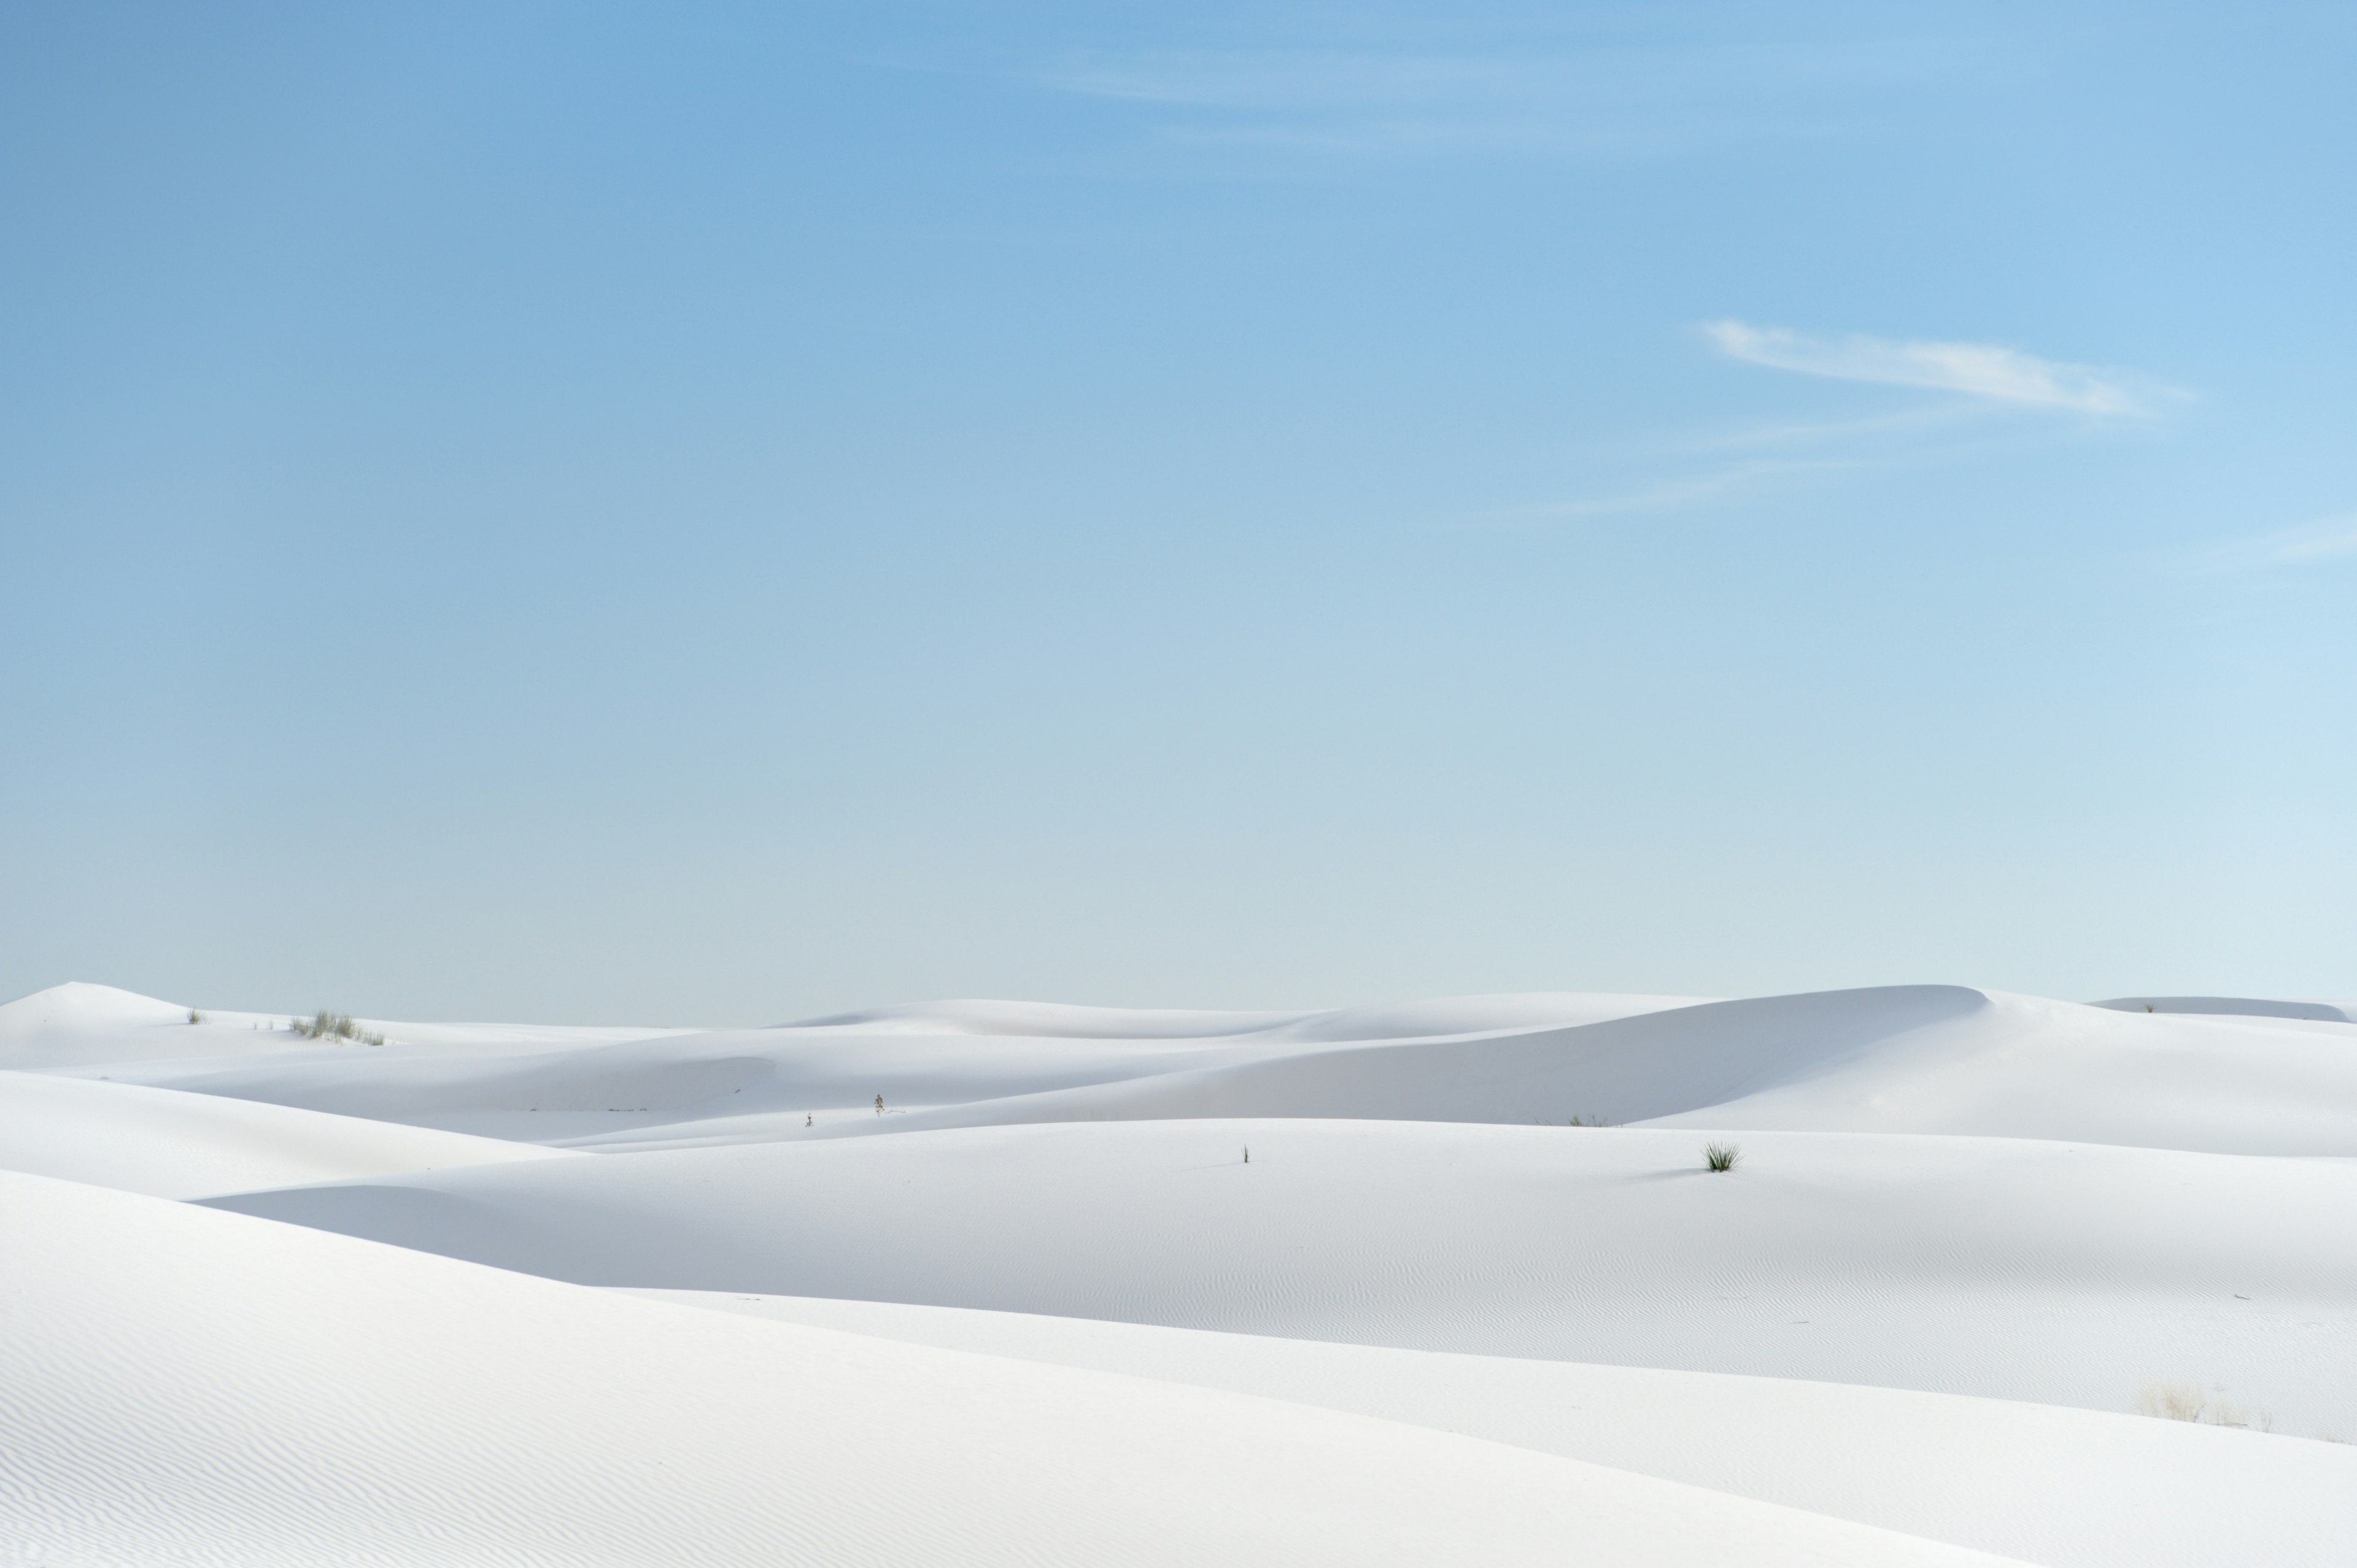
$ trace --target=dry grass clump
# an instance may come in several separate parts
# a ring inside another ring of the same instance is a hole
[[[2263,1410],[2255,1413],[2224,1400],[2222,1384],[2210,1388],[2193,1380],[2156,1380],[2146,1383],[2136,1396],[2134,1406],[2136,1413],[2156,1418],[2229,1427],[2272,1430],[2272,1417]]]
[[[380,1047],[387,1043],[383,1034],[361,1029],[351,1015],[319,1010],[312,1019],[294,1019],[289,1021],[289,1028],[297,1035],[325,1041],[338,1041]]]

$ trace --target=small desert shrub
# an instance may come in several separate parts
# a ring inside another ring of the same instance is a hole
[[[350,1015],[334,1014],[321,1009],[313,1018],[290,1020],[290,1028],[298,1035],[325,1041],[338,1040],[381,1047],[386,1042],[383,1035],[360,1028]]]
[[[188,1023],[192,1026],[200,1025],[206,1022],[206,1016],[199,1010],[192,1008],[188,1013]]]
[[[2135,1403],[2136,1412],[2146,1416],[2188,1422],[2198,1421],[2207,1402],[2207,1392],[2196,1382],[2147,1382],[2137,1393]]]
[[[1706,1145],[1704,1152],[1706,1168],[1714,1172],[1729,1172],[1740,1162],[1741,1155],[1739,1145],[1713,1142]]]
[[[2206,1389],[2197,1381],[2155,1381],[2147,1382],[2137,1393],[2134,1407],[2136,1413],[2151,1417],[2222,1426],[2271,1430],[2273,1418],[2265,1412],[2255,1414],[2219,1397],[2223,1388]]]

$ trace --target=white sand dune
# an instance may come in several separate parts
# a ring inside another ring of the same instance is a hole
[[[0,1563],[804,1562],[1965,1562],[1968,1549],[2050,1564],[2337,1563],[2352,1535],[2351,1452],[2312,1437],[2357,1434],[2357,1028],[2329,1004],[2170,996],[2086,1005],[1941,985],[1730,1000],[1537,993],[1308,1012],[1216,1015],[966,1001],[880,1008],[762,1030],[371,1024],[393,1044],[320,1047],[264,1019],[69,985],[0,1008]],[[2281,1435],[2126,1415],[2147,1394]],[[587,1285],[697,1293],[690,1307],[623,1299]],[[1700,1168],[1710,1138],[1743,1145],[1734,1172]]]
[[[1421,1348],[1860,1382],[2126,1411],[2147,1381],[2194,1377],[2272,1412],[2284,1430],[2357,1432],[2357,1161],[2272,1159],[1985,1138],[1747,1133],[1744,1165],[1723,1176],[1701,1169],[1700,1135],[1683,1132],[1333,1122],[1040,1124],[818,1143],[735,1145],[458,1170],[219,1198],[220,1206],[585,1283],[834,1297],[995,1309]]]
[[[1468,998],[1305,1015],[1176,1014],[1009,1003],[951,1003],[887,1009],[770,1029],[708,1031],[496,1058],[374,1050],[356,1061],[349,1051],[250,1060],[113,1064],[112,1076],[193,1090],[504,1137],[553,1141],[693,1122],[691,1129],[655,1136],[694,1140],[780,1135],[815,1109],[866,1108],[879,1092],[893,1105],[999,1106],[1010,1120],[1034,1119],[1024,1109],[1055,1090],[1146,1080],[1178,1080],[1197,1070],[1319,1055],[1403,1029],[1413,1038],[1570,1027],[1681,1004],[1684,999],[1563,993]],[[721,1125],[721,1118],[748,1115],[769,1120]]]
[[[167,1197],[189,1198],[305,1183],[475,1165],[569,1156],[544,1147],[149,1087],[31,1073],[0,1072],[0,1169],[48,1176]]]
[[[1924,986],[1753,999],[1664,1010],[1580,1026],[1271,1055],[1007,1101],[918,1110],[890,1131],[1060,1120],[1315,1116],[1521,1123],[1596,1119],[1725,1128],[1964,1133],[2256,1154],[2357,1155],[2357,1027],[2261,1018],[2137,1015],[1964,988]],[[679,1131],[708,1139],[734,1129],[710,1123]],[[854,1117],[832,1130],[864,1133],[877,1125]],[[626,1141],[646,1146],[666,1136],[642,1128]],[[793,1136],[791,1115],[761,1133]]]
[[[186,1058],[239,1058],[310,1047],[311,1042],[281,1030],[263,1031],[257,1015],[211,1015],[204,1024],[191,1025],[189,1007],[109,986],[70,982],[0,1005],[0,1069],[45,1070],[114,1063],[135,1063]]]
[[[2297,1000],[2200,996],[2119,997],[2093,1004],[2112,1010],[2168,1014],[2247,1015],[2357,1024],[2357,1000]]]
[[[1253,1117],[1563,1123],[1574,1119],[1764,1129],[1946,1133],[2060,1139],[2230,1153],[2357,1155],[2357,1025],[2258,1016],[2143,1014],[1946,986],[1910,986],[1662,1007],[1666,998],[1487,998],[1302,1018],[1238,1034],[1169,1035],[1166,1019],[1103,1037],[1043,1033],[1052,1023],[1006,1004],[993,1023],[1033,1033],[937,1031],[911,1010],[887,1030],[866,1024],[678,1035],[587,1048],[491,1058],[378,1052],[224,1062],[181,1061],[116,1069],[149,1083],[492,1136],[612,1148],[825,1137],[1040,1122]],[[1371,1038],[1375,1026],[1458,1031]],[[894,1116],[857,1115],[881,1093]]]
[[[1125,1008],[984,999],[966,999],[888,1005],[805,1019],[776,1026],[780,1031],[952,1036],[1017,1036],[1040,1039],[1157,1040],[1217,1039],[1254,1033],[1318,1015],[1313,1013]]]
[[[1822,1513],[2060,1568],[2130,1563],[2149,1565],[2343,1564],[2357,1532],[2357,1447],[2263,1435],[2250,1431],[2015,1402],[1822,1382],[1455,1355],[1006,1313],[813,1298],[656,1291],[660,1299],[920,1343],[1219,1388],[1433,1427]]]
[[[321,1045],[286,1029],[290,1015],[204,1008],[201,1023],[190,1023],[191,1007],[104,985],[69,982],[0,1005],[0,1070],[85,1070],[95,1076],[114,1066],[118,1079],[135,1076],[142,1066],[265,1058],[277,1061],[348,1063],[362,1053],[400,1058],[456,1052],[470,1058],[608,1044],[693,1031],[634,1027],[412,1023],[358,1018],[355,1023],[390,1038],[383,1048],[342,1043]]]
[[[1257,1036],[1329,1041],[1414,1037],[1588,1023],[1694,1004],[1701,998],[1587,993],[1530,993],[1443,998],[1294,1014],[1135,1009],[1006,1001],[968,1000],[903,1004],[819,1017],[778,1026],[795,1031],[1009,1036],[1040,1039],[1074,1038],[1103,1040],[1191,1039],[1214,1040]]]
[[[1998,1561],[1943,1543],[1536,1452],[1296,1403],[651,1304],[78,1184],[0,1174],[0,1243],[12,1271],[0,1307],[0,1557],[10,1563],[753,1564],[1559,1563],[1566,1555],[1627,1564],[1955,1565]]]

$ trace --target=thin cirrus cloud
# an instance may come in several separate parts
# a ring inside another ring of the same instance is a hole
[[[1760,328],[1732,319],[1705,323],[1703,332],[1725,354],[1738,360],[1802,374],[1956,392],[2004,403],[2115,417],[2150,415],[2162,402],[2183,394],[2118,372],[2051,360],[1998,345],[1932,340],[1898,340],[1855,334],[1819,336],[1777,328]]]
[[[2357,561],[2357,512],[2322,520],[2306,525],[2233,539],[2194,553],[2186,564],[2196,572],[2245,572],[2281,568],[2318,567],[2324,564]]]
[[[1586,48],[1542,39],[1521,50],[1252,48],[1084,53],[1042,63],[1020,74],[1037,87],[1081,97],[1127,103],[1147,112],[1157,142],[1300,155],[1530,154],[1581,156],[1680,152],[1722,142],[1786,134],[1813,138],[1871,122],[1881,103],[1976,68],[1980,51],[1958,40],[1898,38],[1839,43],[1695,47],[1674,40]]]
[[[2299,564],[2332,558],[2357,555],[2357,514],[2352,514],[2298,530],[2273,540],[2266,558],[2275,564]]]
[[[2200,578],[2239,578],[2284,581],[2297,576],[2357,568],[2357,513],[2344,513],[2297,526],[2241,534],[2166,552],[2155,557],[2155,565],[2171,575]]]
[[[1736,360],[1797,373],[1964,394],[1960,398],[1863,419],[1759,427],[1684,444],[1687,452],[1780,451],[1796,455],[1734,462],[1612,493],[1499,511],[1492,518],[1592,518],[1726,503],[1767,488],[1953,454],[1972,426],[1975,408],[2013,406],[2114,418],[2148,415],[2183,392],[2123,373],[2050,360],[2002,346],[1962,342],[1889,339],[1861,335],[1822,336],[1727,320],[1706,323],[1701,329],[1722,352]],[[2330,533],[2282,542],[2276,561],[2321,557],[2357,546],[2357,536]]]
[[[1672,510],[1726,500],[1780,483],[1863,465],[1848,459],[1819,460],[1758,460],[1726,466],[1707,472],[1663,479],[1617,492],[1573,499],[1498,508],[1465,520],[1469,522],[1508,525],[1516,523],[1591,519]]]

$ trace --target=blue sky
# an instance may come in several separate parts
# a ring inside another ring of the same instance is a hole
[[[970,993],[1168,1005],[1310,1005],[1495,989],[1759,992],[1937,979],[2085,997],[2149,990],[2357,994],[2357,213],[2347,6],[192,6],[11,4],[0,28],[0,993],[87,978],[210,1004],[436,1016],[768,1021],[864,1003]]]

